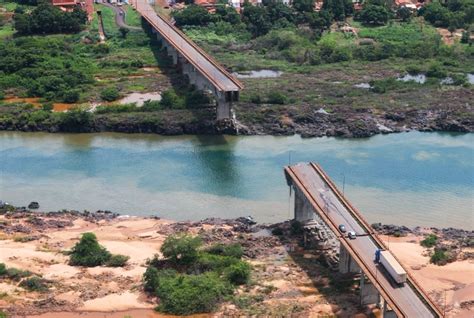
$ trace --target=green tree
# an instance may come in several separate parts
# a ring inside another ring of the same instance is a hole
[[[176,25],[181,27],[184,26],[204,26],[213,21],[214,21],[214,18],[204,7],[192,4],[188,6],[184,9],[173,13],[173,18],[175,19]]]
[[[121,27],[120,26],[119,31],[121,35],[121,37],[125,39],[130,30],[127,28]]]
[[[272,24],[269,19],[267,12],[264,7],[256,6],[252,5],[247,2],[245,2],[243,6],[243,10],[242,21],[246,23],[248,29],[253,36],[256,37],[267,34],[271,28]]]
[[[314,12],[315,7],[314,2],[313,0],[294,0],[292,4],[294,9],[297,11],[302,13],[307,12]]]
[[[176,264],[184,265],[189,264],[193,262],[197,259],[198,255],[198,248],[202,245],[202,241],[199,237],[186,234],[179,234],[173,235],[167,237],[160,249],[160,250],[164,257],[169,259]]]
[[[324,0],[323,3],[322,10],[325,10],[329,12],[334,18],[335,19],[339,21],[344,21],[345,17],[351,15],[353,12],[353,8],[352,1],[350,0]]]
[[[396,13],[398,18],[402,20],[403,22],[407,22],[411,20],[412,14],[411,10],[408,8],[404,6],[399,8],[398,9]]]
[[[80,266],[94,267],[97,266],[102,265],[106,262],[111,258],[111,254],[103,247],[98,243],[96,235],[93,233],[89,232],[83,234],[80,241],[73,247],[71,251],[69,264],[75,266],[79,265]]]
[[[389,14],[388,10],[384,7],[383,6],[371,5],[367,5],[361,10],[360,15],[360,20],[361,20],[363,24],[370,25],[378,26],[385,25],[387,22],[389,18]]]

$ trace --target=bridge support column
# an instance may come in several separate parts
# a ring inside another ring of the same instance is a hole
[[[343,273],[356,273],[360,272],[360,269],[358,265],[354,260],[350,254],[342,244],[340,245],[339,262],[339,272]]]
[[[386,301],[384,300],[382,316],[384,318],[396,318],[398,317],[396,313],[392,310],[388,308],[388,305]]]
[[[226,92],[221,92],[220,90],[217,94],[217,120],[226,119],[231,118],[231,102],[227,100],[226,96]]]
[[[308,201],[305,196],[299,188],[295,187],[293,187],[295,193],[294,210],[294,219],[298,221],[303,222],[314,219],[314,210],[312,206]]]
[[[377,307],[380,308],[380,302],[381,300],[380,295],[378,291],[374,285],[366,278],[364,273],[361,274],[360,283],[360,305],[362,306],[372,304],[376,304]]]

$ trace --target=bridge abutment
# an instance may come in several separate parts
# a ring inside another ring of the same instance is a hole
[[[339,272],[343,273],[357,273],[361,271],[360,267],[358,265],[344,246],[341,243],[340,247],[339,260]]]

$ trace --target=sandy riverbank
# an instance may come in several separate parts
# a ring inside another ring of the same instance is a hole
[[[142,291],[141,282],[146,260],[156,254],[167,235],[181,231],[188,231],[203,236],[206,243],[239,241],[246,251],[246,258],[254,265],[253,284],[247,288],[238,291],[244,297],[261,295],[261,299],[243,308],[227,302],[215,316],[264,315],[271,316],[280,315],[304,317],[317,317],[321,315],[336,315],[344,317],[366,316],[378,310],[358,307],[357,285],[351,277],[344,277],[320,264],[322,251],[307,251],[298,246],[298,239],[279,239],[263,229],[254,234],[236,221],[176,222],[151,218],[109,218],[99,219],[67,216],[61,217],[51,216],[52,222],[46,217],[33,221],[31,217],[6,218],[3,214],[0,219],[4,227],[0,229],[0,262],[12,267],[31,271],[52,282],[49,291],[41,293],[29,292],[18,286],[18,282],[0,280],[0,308],[16,317],[125,317],[167,317],[153,312],[156,302]],[[419,238],[413,235],[401,238],[390,238],[390,248],[402,261],[443,308],[446,290],[447,313],[452,317],[467,317],[473,315],[474,267],[472,261],[458,261],[441,267],[430,264],[423,248],[418,244]],[[124,268],[110,268],[104,267],[86,268],[74,267],[67,264],[68,258],[60,252],[70,249],[77,241],[82,232],[95,232],[100,243],[112,252],[130,256],[129,265]],[[35,239],[22,243],[19,238],[28,236]],[[339,289],[343,285],[349,285],[344,289]]]

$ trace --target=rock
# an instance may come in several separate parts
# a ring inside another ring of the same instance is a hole
[[[28,206],[29,209],[38,209],[40,206],[38,202],[34,201],[32,201]]]

